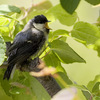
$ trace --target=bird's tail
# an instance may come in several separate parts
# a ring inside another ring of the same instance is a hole
[[[14,64],[10,64],[10,66],[9,64],[6,71],[5,71],[3,79],[5,79],[9,80],[11,74],[14,66]]]

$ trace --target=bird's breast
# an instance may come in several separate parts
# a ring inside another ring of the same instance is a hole
[[[48,38],[48,34],[45,30],[45,32],[43,32],[35,28],[30,29],[32,30],[32,34],[34,35],[34,34],[38,36],[36,37],[39,37],[43,35],[46,41]]]

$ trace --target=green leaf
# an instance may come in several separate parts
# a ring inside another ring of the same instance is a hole
[[[6,95],[2,87],[1,86],[0,84],[0,99],[3,100],[12,100],[12,98],[11,97]]]
[[[69,34],[69,32],[65,30],[61,29],[59,29],[53,32],[53,36],[55,37],[58,36],[56,37],[61,36],[68,36]]]
[[[12,95],[13,100],[37,100],[35,97],[29,94],[26,94],[22,93],[24,94]]]
[[[14,15],[12,15],[12,19],[10,19],[6,17],[0,16],[0,33],[4,38],[5,36],[9,37],[10,40],[10,37],[12,37],[14,35],[12,33],[15,25],[16,20],[14,19]],[[11,36],[9,37],[9,36]],[[7,39],[7,38],[6,39]]]
[[[97,20],[99,23],[100,21],[100,15]]]
[[[16,70],[14,74],[14,78],[9,80],[10,81],[6,80],[3,80],[4,70],[3,68],[2,74],[0,71],[0,79],[1,85],[7,95],[12,97],[13,99],[14,100],[23,100],[21,99],[28,100],[50,100],[51,97],[49,95],[41,84],[33,77],[28,74],[30,73],[25,72],[21,72],[17,70]]]
[[[1,16],[0,17],[0,27],[3,26],[7,26],[9,22],[9,19],[5,17]]]
[[[18,7],[10,5],[0,5],[0,14],[2,15],[3,14],[7,14],[11,12],[20,13],[21,11]]]
[[[56,78],[55,78],[57,82],[60,86],[61,88],[65,88],[65,86],[63,86],[62,82],[63,84],[62,79],[66,84],[67,85],[72,85],[73,83],[68,76],[68,75],[62,72],[58,72],[57,74],[61,77],[62,80]]]
[[[97,22],[95,23],[98,27],[100,31],[100,15],[97,19]]]
[[[11,19],[9,25],[9,29],[12,30],[14,26],[15,22],[15,20],[13,19]]]
[[[1,15],[0,20],[0,34],[1,32],[2,36],[4,36],[8,35],[9,37],[10,31],[13,27],[14,23],[14,20],[10,19],[12,20],[7,19],[9,18],[3,17]],[[10,27],[9,28],[9,26],[10,26]]]
[[[34,92],[37,99],[35,100],[50,100],[51,97],[50,96],[43,87],[36,79],[31,76],[28,76],[28,78],[32,92]]]
[[[0,35],[0,64],[1,66],[4,61],[5,57],[5,52],[6,48],[5,43],[2,37]]]
[[[99,58],[100,56],[100,39],[99,39],[95,42],[94,47],[94,51],[95,49],[98,53]]]
[[[49,9],[47,13],[51,14],[50,13],[56,18],[54,19],[58,19],[62,25],[63,24],[69,26],[73,25],[76,21],[77,19],[77,13],[75,13],[75,12],[71,15],[64,10],[61,6],[60,4],[57,5]],[[62,17],[63,15],[63,19]]]
[[[94,42],[100,38],[100,32],[98,28],[99,27],[97,27],[94,25],[84,22],[77,22],[74,26],[72,32],[71,30],[71,35],[77,39],[81,40],[87,43],[87,44],[91,44],[96,43]]]
[[[21,31],[23,29],[23,25],[21,25],[18,21],[16,25],[15,24],[15,29],[13,33],[14,37],[15,37],[17,33]]]
[[[100,0],[84,0],[93,5],[95,5],[100,4]]]
[[[65,37],[65,41],[64,39],[65,42],[68,35],[69,37],[69,32],[65,30],[61,29],[59,29],[55,31],[50,33],[49,36],[49,41],[53,41],[55,39],[60,38],[58,39],[63,40],[64,36]]]
[[[45,64],[50,67],[51,66],[56,68],[57,72],[57,73],[63,80],[63,82],[64,80],[66,84],[72,84],[72,82],[67,75],[66,71],[64,69],[61,65],[61,63],[57,56],[56,57],[55,53],[52,52],[54,51],[50,51],[50,53],[44,57]],[[58,79],[56,79],[57,83],[61,86],[60,87],[64,88],[64,87],[61,82],[60,83]],[[53,58],[53,59],[52,60],[52,58]]]
[[[72,84],[71,86],[77,87],[76,88],[81,90],[86,99],[86,100],[90,100],[90,99],[92,95],[90,92],[84,85]]]
[[[97,91],[97,88],[96,88],[94,89],[94,85],[95,87],[97,86],[96,83],[98,84],[99,81],[100,83],[100,75],[97,75],[94,80],[89,82],[87,86],[88,88],[91,92],[96,91],[94,90],[96,89]]]
[[[89,93],[89,90],[83,85],[79,85],[75,83],[75,84],[70,85],[75,87],[76,87],[76,88],[81,90],[84,91],[88,91]]]
[[[83,95],[85,96],[86,100],[91,100],[93,99],[89,99],[93,96],[89,93],[91,92],[85,91],[82,90]]]
[[[9,92],[14,95],[18,95],[19,94],[27,92],[26,91],[26,89],[24,88],[20,88],[12,86],[14,87],[10,88]]]
[[[25,94],[28,96],[30,95],[31,97],[32,98],[35,100],[50,100],[50,96],[49,95],[41,84],[33,77],[28,74],[30,73],[25,72],[21,73],[23,72],[20,72],[20,77],[18,74],[19,78],[18,80],[18,77],[13,80],[14,81],[15,79],[15,82],[18,82],[23,85],[27,88],[29,88],[28,91],[26,89],[26,94],[24,91],[24,95],[20,94],[21,95],[23,96],[20,96],[22,99]],[[16,98],[15,100],[17,100],[17,95]],[[33,100],[31,99],[29,99],[27,100]],[[19,90],[20,92],[20,87]],[[23,73],[23,77],[22,75]],[[28,99],[26,99],[24,99],[26,100]]]
[[[11,37],[7,36],[2,36],[5,42],[8,42],[13,40]]]
[[[68,13],[72,14],[75,10],[79,4],[80,0],[60,0],[60,2],[62,6]]]
[[[97,82],[94,86],[92,90],[92,93],[97,94],[100,96],[100,92],[99,94],[100,90],[100,87],[99,89],[100,82]]]
[[[55,54],[56,54],[60,61],[64,62],[62,63],[67,63],[80,62],[85,62],[85,60],[78,55],[68,44],[60,40],[54,40],[54,41],[50,43],[51,50],[53,50]]]
[[[6,95],[11,96],[11,93],[10,95],[9,91],[11,87],[9,84],[9,81],[5,80],[3,82],[3,78],[4,72],[3,70],[2,73],[0,73],[1,78],[0,76],[0,82],[3,89],[6,94]]]
[[[46,66],[51,67],[55,67],[58,72],[64,72],[66,75],[66,72],[62,66],[61,67],[61,63],[57,56],[55,54],[55,52],[54,54],[51,50],[50,53],[44,57],[44,59]],[[53,59],[52,60],[52,58],[53,58]]]
[[[98,96],[96,96],[92,99],[95,100],[100,100],[100,97]]]

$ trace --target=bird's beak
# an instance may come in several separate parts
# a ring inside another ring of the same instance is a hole
[[[48,22],[45,23],[45,28],[50,29],[50,30],[52,29],[48,26]]]

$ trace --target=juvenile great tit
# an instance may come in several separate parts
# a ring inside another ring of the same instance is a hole
[[[25,26],[22,31],[18,33],[15,37],[15,38],[8,51],[9,52],[8,59],[8,66],[6,71],[5,71],[3,79],[5,79],[9,80],[11,74],[13,69],[14,69],[14,66],[19,65],[20,65],[26,61],[32,56],[38,55],[37,54],[41,49],[45,43],[48,37],[49,32],[50,28],[48,26],[48,22],[49,22],[45,16],[43,15],[38,15],[33,18],[34,19],[29,20],[29,21]]]

